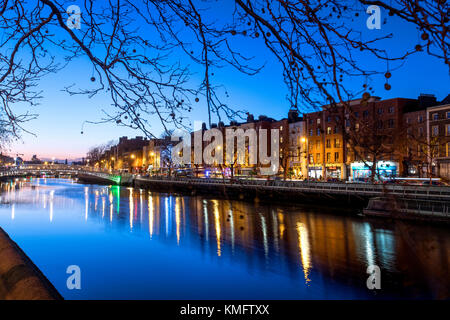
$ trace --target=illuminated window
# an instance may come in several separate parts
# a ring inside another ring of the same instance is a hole
[[[340,139],[334,139],[334,147],[336,148],[340,148]]]
[[[438,113],[434,113],[432,117],[434,121],[438,120],[439,118],[439,117]]]
[[[327,127],[327,134],[331,134],[332,130],[331,127]]]

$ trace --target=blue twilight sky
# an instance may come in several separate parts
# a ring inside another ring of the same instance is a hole
[[[7,151],[13,155],[22,153],[27,160],[35,153],[41,158],[73,159],[83,157],[89,147],[110,141],[125,135],[130,137],[143,134],[141,132],[111,124],[85,124],[81,135],[83,121],[98,121],[102,119],[102,109],[111,110],[109,98],[103,95],[90,98],[86,96],[70,96],[61,90],[66,86],[74,84],[79,88],[88,88],[93,85],[90,80],[92,73],[92,67],[86,58],[79,58],[71,63],[61,72],[46,76],[39,84],[38,89],[42,90],[43,97],[39,105],[31,111],[40,114],[37,119],[25,124],[25,128],[35,135],[24,133],[21,139],[12,143]],[[233,107],[246,110],[256,115],[264,114],[274,118],[285,117],[290,106],[286,99],[287,91],[283,81],[280,65],[264,47],[263,39],[252,39],[236,36],[235,43],[236,47],[251,56],[258,52],[254,65],[265,64],[265,68],[256,76],[245,76],[228,67],[214,70],[214,84],[223,84],[230,96],[223,100]],[[396,97],[415,98],[421,93],[432,93],[441,101],[450,91],[450,80],[448,67],[439,60],[422,52],[412,56],[400,69],[394,72],[390,82],[393,88],[389,91],[384,90],[384,78],[380,76],[372,79],[370,84],[375,90],[374,94],[384,99]],[[386,18],[386,24],[382,24],[381,30],[367,30],[366,25],[367,16],[361,6],[361,15],[352,22],[355,28],[361,28],[362,37],[374,37],[393,32],[394,38],[382,42],[391,54],[404,52],[405,48],[412,48],[420,42],[419,31],[381,11],[382,19]],[[189,120],[207,121],[206,106],[203,99],[194,106]],[[385,70],[386,64],[361,55],[359,59],[372,69]],[[216,15],[222,17],[232,13],[233,6],[228,1]],[[202,78],[202,71],[193,65],[191,80],[198,83]],[[161,134],[161,127],[156,119],[149,119],[154,133]],[[365,81],[358,82],[354,80],[346,82],[344,78],[344,84],[351,88],[360,88]],[[184,57],[175,55],[173,59],[179,59],[183,61]],[[22,105],[16,105],[16,110],[24,109]]]

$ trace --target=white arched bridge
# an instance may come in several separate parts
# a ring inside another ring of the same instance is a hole
[[[131,175],[122,175],[104,172],[95,171],[88,167],[84,166],[71,165],[53,164],[48,165],[36,165],[16,166],[4,167],[0,169],[0,180],[8,180],[13,178],[36,177],[66,177],[77,178],[98,183],[119,184],[132,182],[130,179]]]

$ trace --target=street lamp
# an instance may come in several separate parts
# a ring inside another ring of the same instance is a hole
[[[302,136],[300,140],[303,144],[303,149],[305,154],[306,162],[306,180],[309,180],[309,161],[308,150],[307,141],[306,137]]]

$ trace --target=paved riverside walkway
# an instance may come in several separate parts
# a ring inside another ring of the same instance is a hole
[[[10,237],[0,227],[0,300],[58,300],[63,298],[53,286],[34,264]]]

